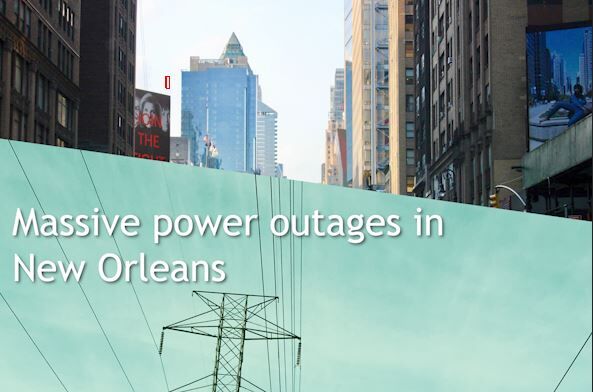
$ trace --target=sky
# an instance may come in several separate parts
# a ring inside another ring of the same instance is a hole
[[[336,68],[343,67],[343,0],[313,0],[291,1],[265,0],[222,0],[217,2],[202,0],[172,0],[165,2],[154,0],[138,0],[137,60],[136,83],[138,88],[172,95],[172,136],[180,135],[181,81],[181,69],[189,69],[189,57],[218,58],[232,33],[236,33],[255,73],[259,75],[264,101],[278,112],[278,161],[284,164],[285,173],[289,178],[314,182],[320,182],[324,143],[324,130],[327,124],[330,88]],[[171,90],[164,90],[164,75],[172,77]]]

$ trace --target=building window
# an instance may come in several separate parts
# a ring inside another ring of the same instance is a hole
[[[409,112],[413,113],[415,110],[415,99],[413,95],[406,95],[406,111]]]
[[[58,67],[69,79],[73,79],[74,57],[72,53],[62,42],[58,41]]]
[[[489,65],[489,37],[487,34],[484,39],[484,63],[485,69],[488,69]]]
[[[118,21],[118,30],[120,38],[122,38],[125,42],[127,39],[127,24],[123,16],[120,13]]]
[[[53,14],[52,0],[39,0],[39,2],[41,5],[50,16]]]
[[[42,124],[38,123],[36,123],[35,130],[35,143],[40,144],[50,144],[49,141],[49,129]]]
[[[406,68],[405,74],[406,78],[406,84],[410,85],[413,84],[414,84],[414,69],[412,68]]]
[[[415,177],[411,176],[406,177],[407,193],[412,194],[415,186]]]
[[[405,44],[405,57],[408,58],[414,58],[414,45],[413,41],[406,41]]]
[[[22,32],[29,38],[31,37],[31,9],[27,6],[23,0],[15,0],[14,3],[15,23],[18,29]]]
[[[26,117],[24,113],[17,109],[13,109],[12,114],[12,139],[17,140],[25,140],[24,135],[25,133]]]
[[[124,121],[121,115],[118,114],[117,119],[117,134],[121,137],[123,138],[124,136]]]
[[[406,137],[409,139],[413,139],[415,134],[415,126],[414,122],[406,122]]]
[[[130,15],[130,19],[133,21],[135,21],[136,17],[136,4],[133,0],[131,4]]]
[[[408,32],[413,32],[414,30],[414,16],[412,15],[405,15],[405,31]]]
[[[136,52],[135,51],[135,35],[133,31],[130,31],[129,34],[129,47],[132,53]]]
[[[37,80],[36,105],[37,109],[42,112],[47,113],[49,112],[49,80],[38,73]]]
[[[414,166],[415,164],[415,153],[413,149],[407,149],[406,152],[406,164],[409,166]]]
[[[28,84],[27,74],[28,66],[25,60],[18,54],[14,53],[13,62],[14,60],[13,71],[13,76],[12,81],[14,90],[18,93],[24,96],[28,96],[28,90],[27,92]]]
[[[63,95],[60,93],[58,93],[57,98],[57,121],[63,128],[71,129],[71,122],[72,118],[71,107],[70,101]]]
[[[48,27],[40,20],[38,22],[38,30],[37,45],[40,51],[44,53],[48,58],[51,58],[52,46],[52,33]]]
[[[75,31],[75,14],[69,6],[66,0],[59,0],[58,4],[59,24],[71,39],[74,39]]]

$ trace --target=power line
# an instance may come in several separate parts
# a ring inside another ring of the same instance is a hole
[[[300,241],[300,304],[299,308],[300,312],[299,321],[299,336],[303,336],[302,332],[303,316],[303,239],[301,236]],[[301,198],[300,196],[301,204],[300,208],[301,216],[302,220],[304,216],[303,213],[303,204],[304,184],[305,183],[301,182]],[[299,392],[301,391],[302,381],[302,362],[299,365]],[[300,360],[302,361],[302,352],[298,353],[301,355]],[[302,351],[302,345],[299,341],[300,348]]]
[[[584,348],[592,337],[592,333],[590,333],[585,341],[574,358],[562,377],[558,384],[554,390],[554,392],[556,392],[562,383],[569,372],[581,353]]]
[[[77,281],[78,286],[80,289],[84,298],[92,313],[100,329],[124,376],[131,389],[135,392],[135,390],[108,336],[102,325],[88,296],[81,283]],[[46,214],[42,204],[26,172],[11,141],[9,140],[9,144],[22,171],[36,200],[44,214]],[[66,260],[69,259],[58,237],[55,237],[59,247]]]
[[[293,330],[294,302],[294,297],[293,292],[294,288],[293,281],[293,231],[291,228],[289,239],[289,271],[290,293],[290,326]],[[294,346],[292,343],[290,349],[291,364],[290,369],[291,387],[291,391],[295,392],[294,391]],[[289,180],[289,222],[292,221],[293,213],[293,184],[292,180]]]
[[[272,240],[273,259],[274,271],[274,296],[278,298],[277,285],[277,277],[276,254],[276,244],[275,246],[276,239],[273,232],[271,236]],[[282,392],[282,385],[281,380],[280,345],[277,341],[277,351],[278,371],[279,391]],[[272,218],[274,215],[274,201],[273,182],[272,177],[269,177],[270,183],[270,194],[271,214]],[[275,301],[276,324],[278,325],[279,320],[278,305],[278,301]],[[278,327],[277,330],[278,333]]]
[[[67,392],[69,391],[51,364],[38,345],[27,329],[24,325],[19,317],[9,303],[1,291],[0,290],[0,295],[10,311],[18,323],[29,339],[43,359],[60,384],[63,389]]]
[[[132,290],[148,331],[155,347],[157,354],[159,349],[159,348],[149,323],[147,316],[134,285],[133,281],[130,280],[130,286]],[[107,212],[103,204],[89,167],[83,152],[81,149],[80,152],[81,156],[94,191],[102,211],[105,215]],[[166,373],[164,369],[164,365],[162,361],[162,357],[159,356],[164,379],[168,391],[169,389]],[[111,236],[115,245],[119,256],[123,258],[121,250],[115,236]]]
[[[265,280],[264,275],[263,256],[262,244],[261,231],[261,219],[258,219],[258,237],[259,243],[260,263],[262,286],[262,293],[264,297],[266,296],[265,289]],[[270,357],[269,342],[270,341],[266,340],[266,344],[268,367],[269,379],[270,391],[272,391],[272,385],[271,366]],[[254,174],[255,188],[256,206],[257,212],[257,216],[260,217],[259,202],[258,187],[257,176],[258,175]],[[264,308],[264,313],[266,336],[268,332],[267,323],[267,308]]]
[[[284,280],[283,251],[284,253],[283,247],[284,237],[280,237],[280,258],[281,280],[282,306],[282,328],[285,329],[285,299]],[[283,352],[284,374],[284,380],[285,390],[288,390],[287,370],[286,351],[286,341],[283,341]],[[282,187],[280,178],[278,178],[278,191],[279,209],[281,215],[282,213],[282,199],[281,194]]]

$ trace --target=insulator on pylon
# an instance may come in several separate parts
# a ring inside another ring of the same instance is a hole
[[[162,355],[163,350],[164,338],[164,329],[161,333],[161,336],[159,348],[159,355]]]
[[[302,347],[302,342],[299,342],[298,347],[297,354],[297,358],[296,365],[299,366],[301,365],[301,361]]]

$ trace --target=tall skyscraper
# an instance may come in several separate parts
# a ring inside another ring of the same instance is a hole
[[[561,56],[556,53],[552,54],[553,77],[554,85],[558,91],[561,95],[567,94],[565,85],[566,79],[566,71],[565,73],[566,66],[566,62]]]
[[[189,141],[184,137],[172,137],[170,141],[170,162],[171,162],[183,165],[192,165],[190,157]]]
[[[325,156],[325,161],[322,167],[324,171],[322,178],[322,183],[329,185],[344,186],[346,185],[346,162],[344,159],[346,151],[346,138],[345,131],[339,121],[330,120],[325,133],[326,137]]]
[[[78,127],[80,95],[79,80],[81,17],[81,0],[36,1],[12,0],[14,1],[0,1],[0,137],[10,139],[59,146],[78,147]]]
[[[277,160],[277,112],[264,103],[259,101],[257,111],[257,123],[255,147],[255,169],[257,173],[267,176],[276,176]]]
[[[593,76],[592,47],[592,34],[591,30],[587,30],[584,33],[582,57],[582,61],[580,63],[580,68],[579,72],[581,76],[582,81],[581,82],[584,88],[585,92],[590,92],[593,87]]]
[[[334,83],[330,90],[330,112],[329,116],[330,120],[341,121],[342,123],[344,115],[344,102],[345,98],[344,89],[345,77],[344,68],[336,70],[334,79]]]
[[[415,56],[416,94],[416,118],[414,122],[414,131],[411,129],[413,124],[406,123],[406,132],[415,132],[415,146],[416,166],[414,195],[424,197],[430,190],[430,184],[428,180],[428,168],[430,164],[432,155],[431,142],[431,103],[432,105],[431,92],[432,59],[429,54],[431,41],[430,28],[431,21],[430,14],[430,1],[415,1],[414,27],[415,31],[415,49],[417,54]]]
[[[352,15],[352,121],[353,125],[352,166],[353,187],[362,188],[384,189],[389,179],[389,52],[388,12],[387,0],[353,0]]]
[[[79,148],[102,152],[124,155],[133,155],[134,143],[135,78],[136,38],[136,20],[137,2],[133,0],[126,1],[114,0],[82,1],[81,10],[82,26],[81,33],[80,86],[84,98],[80,103]]]
[[[334,82],[330,89],[330,109],[328,123],[325,133],[325,161],[324,168],[323,183],[327,184],[343,186],[347,185],[347,142],[346,131],[344,125],[344,104],[345,96],[344,91],[345,73],[344,69],[337,69],[335,73]]]
[[[344,71],[345,75],[344,79],[344,124],[346,135],[347,152],[345,157],[346,161],[346,185],[352,186],[352,171],[353,149],[353,124],[352,109],[353,90],[352,67],[353,21],[353,0],[344,0],[344,56],[345,64]]]
[[[417,111],[420,107],[420,97],[416,98],[415,93],[416,83],[414,39],[414,7],[411,1],[403,0],[389,0],[388,4],[389,12],[389,106],[389,174],[387,190],[392,193],[401,195],[412,194],[415,186],[416,161],[414,125]]]
[[[209,152],[215,146],[219,164],[221,169],[244,172],[253,172],[255,168],[255,144],[257,120],[258,78],[252,71],[237,36],[233,32],[219,59],[202,59],[198,57],[192,57],[189,71],[182,72],[182,135],[190,141],[192,160],[196,165],[209,166]]]

